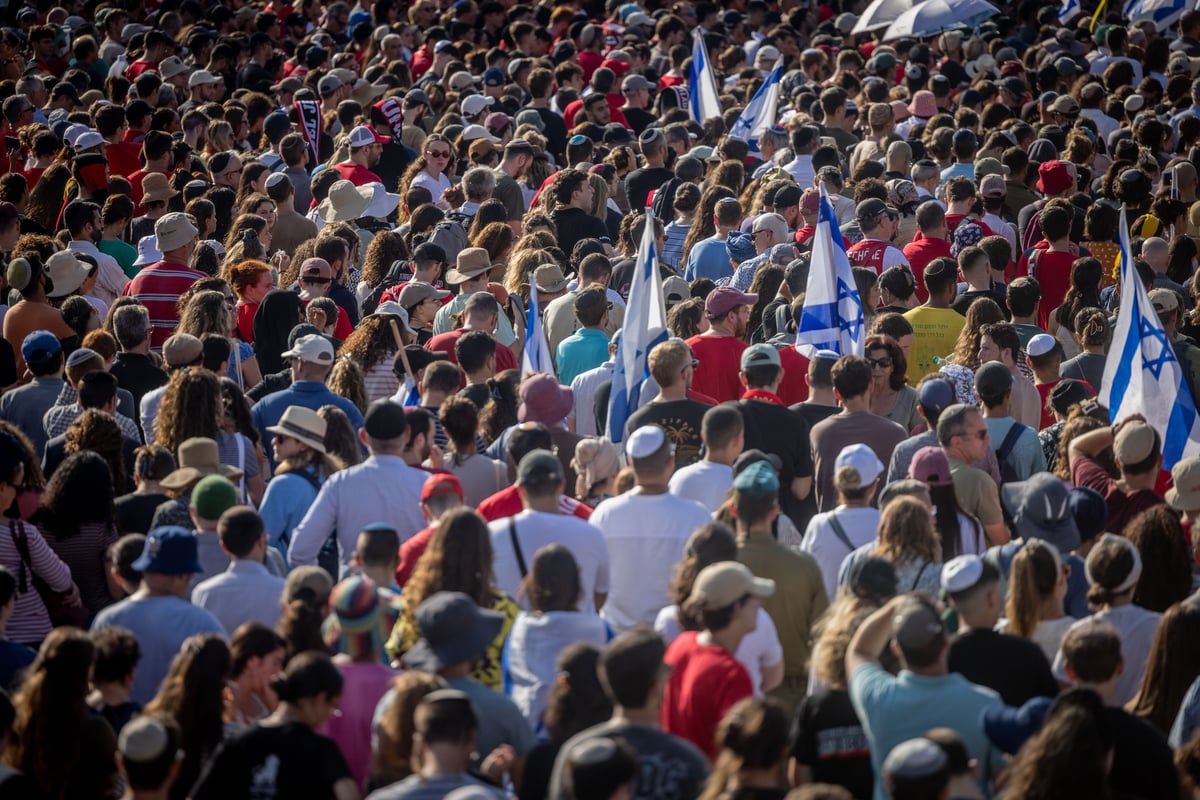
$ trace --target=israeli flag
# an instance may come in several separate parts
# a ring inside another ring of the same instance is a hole
[[[644,231],[637,255],[636,270],[632,278],[621,335],[615,357],[606,429],[608,437],[615,445],[623,441],[625,422],[639,406],[639,398],[643,383],[648,376],[648,353],[656,346],[669,338],[664,297],[655,240],[655,227],[651,211],[647,209]]]
[[[863,309],[832,204],[821,181],[818,222],[813,238],[811,263],[803,311],[796,337],[796,348],[810,358],[819,350],[831,350],[843,355],[864,355],[865,327]]]
[[[782,64],[775,67],[747,105],[730,131],[729,136],[747,142],[749,155],[761,157],[757,142],[762,132],[774,125],[778,114],[778,105],[781,89]]]
[[[704,43],[701,29],[697,29],[693,35],[693,51],[689,79],[689,105],[692,118],[701,125],[708,119],[722,115],[714,69],[709,59]]]
[[[532,373],[546,373],[554,375],[555,370],[542,322],[542,315],[539,307],[537,286],[532,274],[529,274],[529,305],[526,316],[526,329],[524,346],[522,354],[522,378]]]
[[[1068,25],[1076,17],[1080,15],[1082,11],[1079,0],[1062,0],[1062,4],[1058,14],[1058,19],[1061,25]]]
[[[1159,32],[1163,32],[1177,23],[1181,16],[1193,6],[1194,0],[1135,0],[1126,7],[1126,15],[1132,23],[1148,20],[1153,22]]]
[[[1121,255],[1120,285],[1122,296],[1111,348],[1103,375],[1099,401],[1109,409],[1114,424],[1135,413],[1142,415],[1161,435],[1163,446],[1163,468],[1169,470],[1181,459],[1200,455],[1200,432],[1195,403],[1183,378],[1182,368],[1137,272],[1132,258],[1125,212],[1122,207],[1119,231]]]

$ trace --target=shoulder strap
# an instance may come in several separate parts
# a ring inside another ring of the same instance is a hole
[[[516,533],[514,517],[509,517],[508,524],[508,531],[522,580],[527,576],[527,565]]]
[[[321,488],[321,484],[317,476],[308,470],[304,468],[292,471],[287,474],[293,474],[301,477],[309,483],[315,491],[319,492]]]
[[[28,575],[33,573],[32,560],[27,538],[22,525],[19,537],[16,524],[10,520],[9,529],[13,542],[19,554],[20,564],[18,587],[19,592],[24,593],[28,591]]]
[[[829,513],[829,519],[832,529],[843,545],[852,553],[855,549],[844,528],[838,519],[836,510]]]
[[[921,567],[911,586],[909,591],[916,591],[920,581],[925,571],[929,565],[929,562],[927,562],[921,566]]]
[[[999,449],[997,451],[997,458],[998,462],[1003,463],[1011,453],[1015,446],[1021,434],[1027,428],[1021,422],[1015,422],[1004,438]]]

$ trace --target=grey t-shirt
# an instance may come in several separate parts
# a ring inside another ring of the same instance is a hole
[[[567,800],[568,796],[564,782],[564,772],[567,754],[579,743],[601,737],[622,739],[638,752],[640,760],[640,773],[633,796],[634,800],[688,800],[699,795],[709,774],[709,762],[705,755],[691,743],[658,729],[624,722],[609,721],[584,730],[564,743],[555,761],[547,795],[550,800]]]

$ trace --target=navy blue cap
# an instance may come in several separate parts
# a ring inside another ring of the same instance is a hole
[[[21,354],[23,359],[27,364],[38,363],[45,361],[61,352],[61,343],[55,335],[45,330],[37,330],[26,336],[21,345]]]
[[[191,531],[179,526],[163,526],[153,529],[148,533],[141,557],[132,564],[132,568],[138,571],[171,575],[197,574],[205,572],[198,559],[198,540]]]
[[[483,85],[493,87],[503,86],[506,82],[506,78],[503,71],[497,67],[489,67],[483,74]]]

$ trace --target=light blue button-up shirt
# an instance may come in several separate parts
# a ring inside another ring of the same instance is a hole
[[[271,574],[264,565],[250,560],[234,559],[226,570],[202,582],[193,589],[192,598],[193,604],[208,611],[231,633],[244,623],[256,622],[274,629],[281,615],[281,599],[285,585],[284,579]]]

